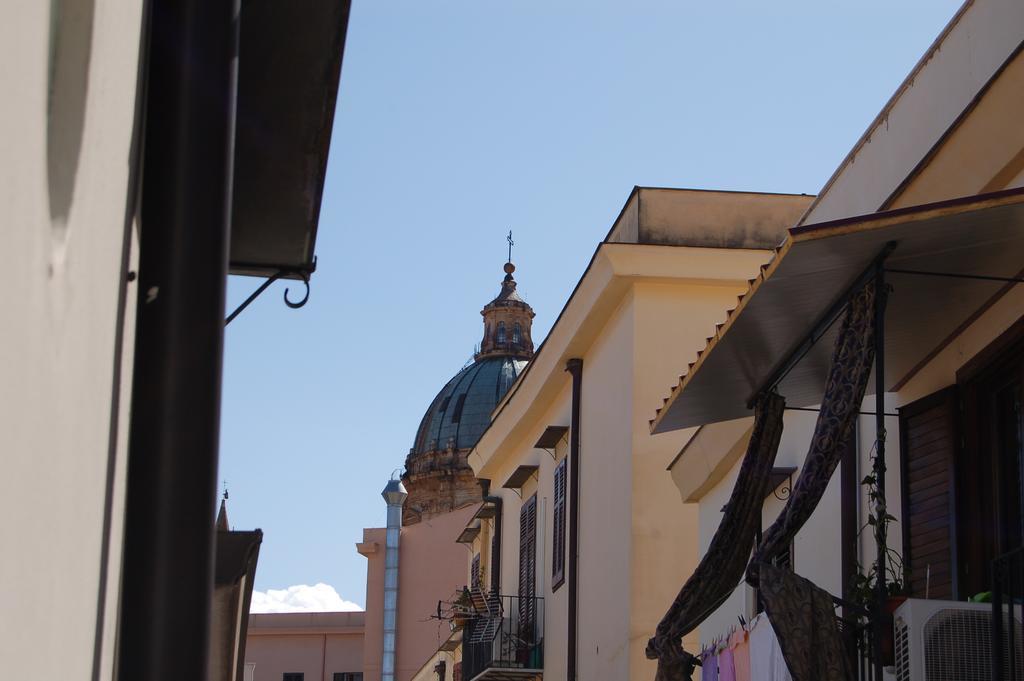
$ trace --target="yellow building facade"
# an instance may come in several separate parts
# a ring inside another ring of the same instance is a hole
[[[682,503],[666,469],[690,435],[689,431],[652,439],[647,430],[648,414],[660,404],[659,376],[684,370],[687,356],[699,348],[771,254],[786,225],[798,218],[813,198],[804,196],[636,188],[633,192],[532,362],[493,413],[492,423],[468,458],[477,477],[488,481],[488,496],[459,539],[468,547],[466,584],[481,586],[467,624],[422,667],[416,679],[457,678],[640,679],[653,675],[654,665],[644,657],[645,635],[657,622],[662,604],[696,565],[697,510]]]

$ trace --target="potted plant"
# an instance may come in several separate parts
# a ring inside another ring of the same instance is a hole
[[[906,578],[904,565],[900,554],[887,545],[890,524],[898,520],[887,512],[875,473],[871,473],[863,478],[861,485],[866,489],[868,501],[868,516],[865,524],[858,533],[858,540],[864,531],[870,528],[877,544],[885,544],[885,564],[886,592],[892,611],[906,599]],[[872,605],[877,598],[878,570],[877,561],[872,561],[870,568],[866,570],[858,562],[858,571],[851,586],[851,595],[858,604],[867,607]]]
[[[866,569],[858,561],[857,570],[849,586],[849,597],[852,602],[874,616],[890,616],[906,599],[907,595],[905,567],[901,555],[890,547],[887,542],[890,524],[898,519],[888,513],[884,505],[884,499],[879,489],[877,476],[873,473],[866,476],[861,482],[867,493],[869,511],[866,523],[858,533],[858,540],[866,529],[871,529],[877,545],[885,545],[885,589],[886,601],[884,614],[878,612],[879,567],[877,560],[872,560]],[[881,644],[884,665],[894,664],[894,644],[891,625],[884,628]]]
[[[450,622],[452,631],[463,628],[473,612],[472,598],[468,587],[463,587],[456,597],[451,603],[451,618]]]

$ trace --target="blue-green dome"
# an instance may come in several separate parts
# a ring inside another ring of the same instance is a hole
[[[410,456],[446,449],[451,446],[455,449],[467,449],[473,447],[490,424],[491,413],[525,367],[529,360],[505,356],[482,357],[463,369],[450,380],[434,399],[422,420]]]

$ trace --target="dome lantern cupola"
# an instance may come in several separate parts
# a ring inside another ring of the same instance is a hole
[[[475,355],[475,359],[496,356],[503,356],[530,359],[533,355],[534,348],[531,334],[532,320],[535,314],[531,307],[520,297],[516,289],[518,285],[513,277],[515,265],[508,261],[504,266],[505,275],[499,294],[482,309],[484,333],[479,352]]]

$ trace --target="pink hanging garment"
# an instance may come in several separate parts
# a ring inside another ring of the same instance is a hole
[[[726,644],[718,656],[718,663],[719,681],[736,681],[736,672],[733,651]]]
[[[740,628],[729,638],[729,647],[732,651],[735,670],[735,681],[751,681],[751,664],[749,650],[748,635],[746,629]]]

